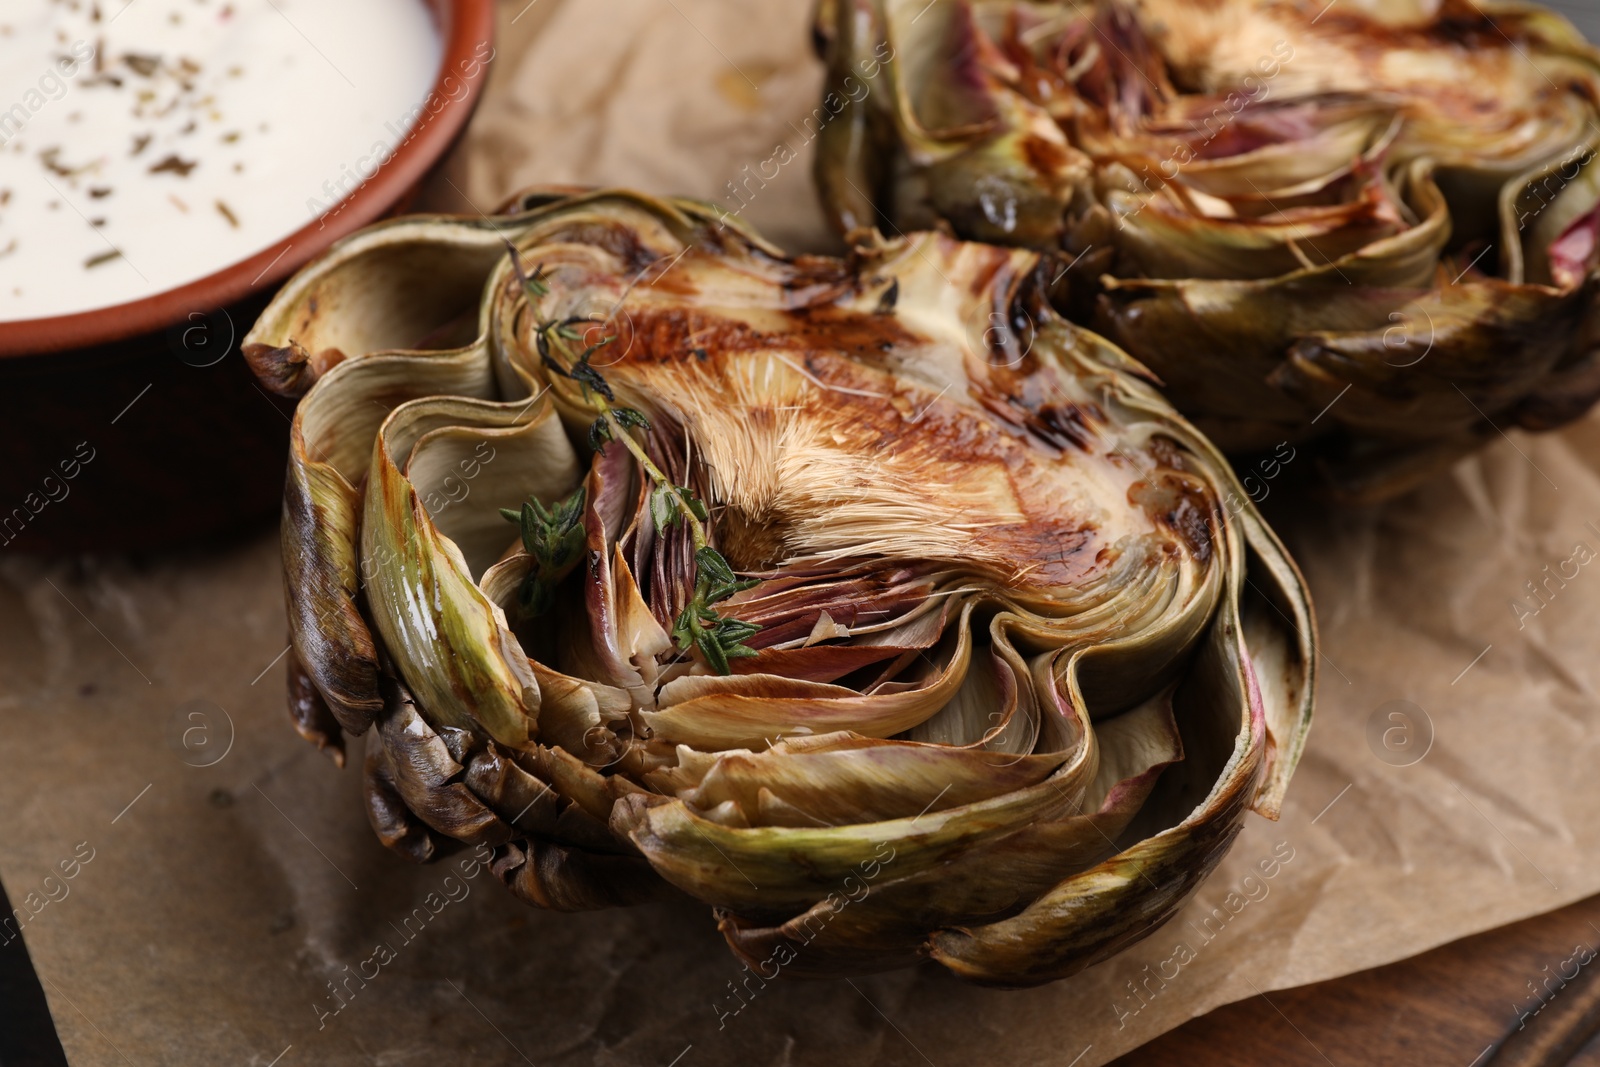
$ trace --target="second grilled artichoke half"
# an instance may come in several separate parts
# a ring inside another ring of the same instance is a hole
[[[1055,251],[1070,268],[1053,294],[1071,318],[1093,326],[1159,375],[1168,397],[1226,452],[1247,453],[1318,438],[1330,471],[1349,494],[1376,498],[1408,487],[1510,426],[1545,430],[1579,416],[1600,396],[1595,270],[1600,198],[1600,59],[1564,19],[1530,5],[1482,0],[1304,3],[1281,0],[1064,0],[823,0],[818,30],[831,70],[816,170],[825,204],[842,230],[879,225],[894,233],[945,224],[962,237]]]
[[[291,706],[302,734],[342,756],[343,735],[375,731],[365,750],[369,820],[385,844],[422,861],[459,842],[492,847],[496,874],[530,904],[573,911],[682,895],[713,905],[730,946],[764,974],[860,974],[932,959],[976,982],[1023,986],[1065,976],[1141,938],[1169,917],[1223,855],[1250,808],[1274,817],[1310,724],[1315,624],[1300,576],[1212,446],[1171,410],[1121,351],[1049,310],[1040,255],[926,235],[859,248],[850,260],[787,256],[702,205],[618,193],[527,195],[496,218],[423,217],[390,222],[346,240],[288,284],[247,338],[247,353],[268,385],[299,395],[282,535],[293,646]]]

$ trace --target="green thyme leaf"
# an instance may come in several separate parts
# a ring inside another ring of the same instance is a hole
[[[692,603],[684,608],[675,621],[672,634],[680,649],[687,650],[695,641],[695,637],[699,630],[698,615],[698,607]]]
[[[729,584],[737,580],[734,572],[723,556],[715,549],[709,546],[704,546],[697,550],[695,557],[699,570],[699,576],[710,584],[714,585]]]
[[[736,593],[759,585],[759,579],[740,580],[722,555],[714,549],[708,546],[698,550],[696,554],[699,581],[704,603],[713,604],[729,598]]]
[[[649,503],[652,519],[657,530],[664,531],[681,519],[676,506],[674,491],[671,487],[658,485],[651,490]]]
[[[598,370],[586,362],[578,362],[569,369],[568,375],[586,388],[605,398],[608,402],[614,400],[614,395],[610,387]]]
[[[712,669],[719,675],[727,675],[731,671],[726,652],[713,633],[702,630],[695,636],[695,645]]]
[[[570,495],[549,508],[532,496],[516,511],[505,508],[498,509],[502,516],[519,524],[523,548],[532,559],[532,567],[519,590],[518,607],[524,618],[536,617],[546,611],[553,602],[555,589],[582,557],[587,534],[582,519],[587,490],[581,486]]]
[[[570,374],[565,366],[553,356],[550,348],[549,335],[551,324],[543,323],[538,328],[535,335],[535,340],[542,364],[553,372],[562,377],[571,378]]]
[[[714,628],[714,632],[725,648],[730,650],[756,634],[760,629],[758,625],[732,618],[720,618]]]
[[[522,539],[525,551],[537,559],[541,552],[541,536],[544,532],[544,527],[540,520],[541,508],[536,500],[530,498],[530,502],[525,502],[521,507],[519,518]]]
[[[523,291],[534,303],[551,291],[546,281],[542,264],[538,265],[531,274],[525,270],[519,251],[510,240],[506,238],[505,242],[509,252],[514,272]]]
[[[611,440],[611,427],[603,416],[598,418],[590,425],[588,433],[588,445],[595,452],[603,454],[605,442]]]
[[[636,409],[625,407],[613,408],[613,414],[621,425],[640,428],[649,430],[651,425],[647,417]]]
[[[754,587],[760,584],[760,579],[748,579],[712,586],[707,591],[705,600],[709,603],[717,603],[727,599],[737,593]]]
[[[560,503],[555,510],[555,519],[563,531],[567,531],[577,527],[581,527],[581,520],[586,500],[586,489],[580,486],[574,493]]]

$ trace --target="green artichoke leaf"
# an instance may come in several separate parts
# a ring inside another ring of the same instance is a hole
[[[1380,163],[1400,131],[1393,101],[1333,93],[1277,99],[1267,97],[1260,105],[1241,111],[1233,128],[1248,147],[1234,153],[1205,152],[1206,139],[1213,135],[1218,101],[1214,96],[1187,99],[1172,118],[1149,129],[1149,144],[1136,147],[1142,163],[1160,173],[1161,164],[1175,156],[1192,159],[1183,165],[1181,189],[1229,201],[1241,215],[1266,215],[1278,205],[1289,208],[1303,202],[1324,203],[1346,194],[1341,185],[1359,168]],[[1116,146],[1116,151],[1127,155],[1127,147]]]
[[[1250,804],[1259,786],[1265,760],[1267,724],[1260,689],[1234,601],[1225,603],[1190,675],[1175,695],[1185,759],[1165,772],[1141,815],[1180,808],[1193,798],[1199,801],[1178,824],[1146,837],[1089,870],[1066,877],[1008,919],[939,930],[928,939],[927,954],[964,978],[980,983],[1010,987],[1031,985],[1066,977],[1115,953],[1141,935],[1148,916],[1169,916],[1177,910],[1230,845],[1238,823],[1227,815]],[[1218,743],[1226,724],[1235,723],[1240,701],[1251,709],[1229,746]],[[1221,771],[1213,780],[1206,771]]]
[[[1217,399],[1208,417],[1196,421],[1202,430],[1226,451],[1272,449],[1279,441],[1304,439],[1321,408],[1264,385],[1281,364],[1288,347],[1303,335],[1384,325],[1378,334],[1393,343],[1406,336],[1401,312],[1410,302],[1426,297],[1439,254],[1449,236],[1450,218],[1428,165],[1415,166],[1407,197],[1423,219],[1419,225],[1332,262],[1264,280],[1107,281],[1096,324],[1107,338],[1135,353],[1161,380],[1167,393],[1212,393]]]
[[[488,363],[480,348],[425,356],[379,355],[353,359],[335,366],[302,400],[292,424],[289,470],[285,490],[286,531],[283,546],[291,636],[299,657],[343,727],[356,735],[364,731],[382,703],[378,690],[376,649],[355,601],[363,578],[357,546],[363,495],[357,488],[383,418],[402,400],[443,392],[470,395],[489,392]]]
[[[620,753],[622,746],[615,733],[616,726],[626,721],[634,700],[627,690],[595,679],[572,676],[549,667],[538,658],[530,657],[529,662],[540,690],[539,733],[545,744],[580,754],[585,762],[598,766],[610,765]],[[485,573],[478,585],[487,598],[509,616],[515,612],[523,585],[532,570],[532,560],[523,552],[504,558]],[[570,600],[560,606],[571,611]]]
[[[1508,281],[1570,290],[1582,282],[1588,252],[1583,245],[1593,246],[1593,216],[1600,205],[1600,167],[1595,158],[1600,149],[1600,136],[1592,136],[1561,158],[1536,167],[1503,186],[1500,199],[1501,243],[1506,261],[1503,269]],[[1581,238],[1576,248],[1565,248],[1575,236]]]
[[[764,825],[749,828],[731,827],[697,814],[688,804],[635,795],[621,799],[612,814],[612,827],[630,838],[665,879],[712,905],[755,914],[804,909],[849,877],[865,862],[892,854],[897,873],[912,874],[946,862],[982,841],[1061,814],[1077,805],[1097,765],[1092,733],[1082,731],[1086,742],[1056,771],[1041,782],[999,796],[917,815],[868,823],[819,826]]]
[[[816,136],[818,195],[846,233],[876,227],[878,219],[875,197],[883,178],[872,125],[886,121],[879,112],[863,103],[853,89],[869,71],[876,77],[883,65],[876,58],[868,69],[855,68],[858,42],[874,42],[881,36],[876,30],[874,5],[866,0],[822,0],[816,12],[817,37],[833,39],[824,57],[828,60],[827,84],[835,89],[839,113],[821,124]],[[867,92],[874,91],[871,82],[869,78]]]
[[[830,733],[848,729],[873,737],[890,737],[924,722],[953,698],[967,673],[971,650],[970,630],[964,619],[952,646],[932,660],[924,660],[921,669],[890,692],[864,696],[851,688],[773,675],[688,675],[671,680],[661,688],[659,710],[643,712],[641,717],[657,739],[710,750],[763,747],[769,738],[790,734]]]
[[[456,425],[503,429],[531,423],[560,427],[549,403],[499,403],[444,397],[412,401],[397,408],[385,422],[373,453],[363,526],[362,559],[374,561],[365,588],[374,621],[389,648],[396,649],[399,671],[435,722],[465,729],[481,728],[504,745],[520,746],[536,735],[539,689],[525,653],[500,608],[480,591],[460,547],[437,528],[416,487],[403,473],[418,445],[435,431]],[[527,449],[558,470],[575,470],[570,445],[559,432],[515,434],[498,439],[503,450]],[[512,539],[510,530],[497,516],[504,499],[485,492],[480,503],[470,505],[495,519],[506,542]],[[461,709],[459,700],[469,700],[472,712]]]
[[[549,505],[567,498],[582,481],[582,470],[557,418],[549,417],[505,427],[444,425],[426,432],[415,442],[404,470],[439,533],[453,541],[467,561],[469,574],[478,579],[505,554],[513,532],[504,522],[503,511],[532,500]]]
[[[1067,757],[1062,752],[1020,756],[978,748],[879,740],[846,731],[782,740],[761,752],[735,751],[722,754],[693,786],[680,786],[677,797],[703,815],[721,809],[739,820],[729,825],[784,825],[784,817],[804,819],[799,825],[832,825],[883,821],[988,799],[1035,784],[1057,770]]]
[[[835,893],[778,926],[764,926],[729,913],[722,918],[722,930],[734,952],[751,963],[772,958],[781,946],[795,955],[796,975],[820,977],[842,972],[868,972],[909,965],[925,958],[928,926],[984,921],[1016,911],[1037,894],[1115,853],[1115,842],[1144,805],[1164,769],[1184,758],[1168,689],[1135,708],[1096,727],[1099,750],[1098,770],[1079,804],[1058,818],[1035,822],[930,869],[909,876],[895,869],[893,858],[867,865]]]
[[[298,273],[279,291],[242,342],[242,352],[264,384],[287,396],[301,396],[340,362],[377,353],[453,353],[480,347],[483,337],[484,283],[502,257],[506,234],[516,232],[515,223],[441,216],[418,216],[385,222],[340,241],[330,254]],[[328,443],[365,462],[367,451],[360,436]]]

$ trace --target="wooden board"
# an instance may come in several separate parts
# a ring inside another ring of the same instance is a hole
[[[1117,1067],[1255,1067],[1367,1067],[1437,1064],[1453,1067],[1600,1067],[1600,957],[1600,896],[1558,911],[1459,941],[1405,961],[1323,983],[1268,994],[1226,1006],[1174,1030],[1116,1061]]]

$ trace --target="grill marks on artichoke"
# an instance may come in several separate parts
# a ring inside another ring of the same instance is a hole
[[[607,379],[642,405],[664,414],[687,439],[720,517],[736,538],[727,549],[747,567],[845,566],[862,559],[925,559],[983,571],[1000,582],[1071,585],[1091,577],[1100,548],[1152,531],[1148,520],[1125,504],[1131,477],[1099,469],[1107,443],[1098,439],[1095,402],[1069,400],[1059,376],[1042,369],[1027,377],[988,366],[973,348],[964,323],[939,322],[943,336],[929,336],[864,309],[827,305],[781,310],[753,305],[683,307],[641,287],[627,299],[627,323],[614,347],[625,354],[605,368]],[[717,261],[703,267],[693,251],[675,268],[715,293],[730,270]],[[898,277],[908,291],[938,270],[920,262],[930,250],[918,249]],[[1009,254],[993,252],[977,269],[992,277]],[[608,276],[599,303],[620,286]],[[952,252],[929,245],[934,256]]]
[[[812,357],[801,371],[794,355],[761,356],[717,374],[702,371],[676,380],[659,375],[653,383],[658,401],[684,413],[710,476],[713,499],[749,526],[760,526],[781,543],[783,555],[773,566],[847,565],[862,559],[928,560],[981,569],[1009,582],[1031,570],[1036,581],[1067,585],[1086,576],[1102,535],[1113,539],[1132,531],[1114,527],[1103,531],[1070,513],[1070,487],[1060,485],[1028,442],[997,435],[994,421],[924,389],[863,397],[873,387],[892,390],[894,382],[824,356]]]
[[[1310,610],[1289,562],[1249,509],[1225,519],[1216,501],[1237,488],[1220,457],[1151,392],[1122,353],[1036,306],[1036,257],[927,236],[859,250],[851,262],[786,257],[696,205],[608,193],[565,200],[532,194],[510,220],[399,222],[349,243],[290,285],[251,340],[280,349],[323,281],[351,295],[353,318],[382,321],[391,265],[413,273],[454,225],[471,248],[513,233],[525,270],[507,255],[486,279],[482,334],[470,347],[441,353],[366,351],[359,345],[314,384],[298,412],[290,490],[306,498],[286,531],[296,655],[324,698],[333,655],[365,638],[380,672],[379,740],[369,749],[367,798],[374,826],[393,849],[426,860],[450,837],[492,845],[496,875],[530,904],[564,909],[621,905],[681,892],[718,907],[729,945],[759,961],[780,946],[799,955],[793,973],[852,974],[936,956],[975,980],[1032,982],[1071,973],[1163,912],[1162,895],[1212,866],[1247,805],[1276,806],[1309,716]],[[605,386],[545,361],[531,332],[552,321],[610,338],[586,357]],[[720,666],[673,634],[697,601],[737,628],[745,651]],[[1139,879],[1096,873],[1135,818],[1163,832]],[[1279,693],[1259,702],[1240,633],[1269,634]],[[1237,609],[1247,556],[1281,609],[1242,627]],[[1103,938],[1054,905],[1065,898],[1128,921]],[[307,707],[298,720],[307,737],[336,744],[327,716]],[[1005,951],[1020,923],[1039,948],[1024,967]],[[542,613],[517,610],[530,577],[541,579]],[[846,878],[870,882],[871,894],[839,911]],[[315,613],[324,603],[341,609],[324,641]],[[603,450],[590,450],[589,430],[610,415]],[[993,336],[1025,310],[1032,329]],[[324,576],[349,581],[344,598],[329,598]],[[336,445],[337,467],[314,451]]]

